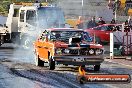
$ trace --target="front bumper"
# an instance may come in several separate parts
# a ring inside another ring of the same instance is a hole
[[[54,56],[53,59],[57,62],[55,63],[60,64],[73,65],[100,65],[100,62],[101,64],[104,60],[104,59],[103,55],[99,55],[101,56]]]

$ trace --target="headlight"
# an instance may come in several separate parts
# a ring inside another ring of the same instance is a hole
[[[67,55],[68,54],[70,50],[69,49],[65,49],[64,51]]]
[[[94,54],[94,50],[92,49],[90,49],[89,52],[89,54],[93,55]]]
[[[95,52],[96,55],[99,55],[103,53],[103,50],[99,49],[98,48]]]
[[[57,48],[55,52],[57,53],[55,54],[62,54],[62,50],[59,48],[58,49]]]

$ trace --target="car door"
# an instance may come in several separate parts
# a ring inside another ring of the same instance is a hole
[[[97,32],[96,28],[98,27],[93,27],[95,28],[90,28],[85,30],[85,32],[88,32],[90,36],[94,36],[92,35],[96,34],[96,30]]]
[[[100,26],[99,26],[92,28],[84,30],[89,33],[90,36],[95,37],[93,36],[100,37],[100,29],[101,31]]]
[[[102,31],[101,32],[101,27],[99,26],[92,29],[94,30],[91,31],[93,35],[100,38]]]
[[[100,32],[100,37],[102,41],[106,41],[109,42],[110,38],[110,33],[111,31],[109,27],[107,26],[101,26],[100,29],[101,29]]]

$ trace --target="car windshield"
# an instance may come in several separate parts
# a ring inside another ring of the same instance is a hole
[[[87,40],[88,36],[86,35],[84,36],[83,34],[85,33],[82,31],[52,31],[50,37],[51,40],[54,41],[60,41],[68,43],[69,42],[69,38],[74,37],[78,37],[82,39],[83,40],[87,39],[85,40]]]
[[[94,28],[95,30],[99,30],[110,31],[114,26],[115,25],[111,25],[107,26],[99,26]]]
[[[38,18],[39,26],[43,28],[58,27],[64,27],[65,21],[64,15],[60,8],[54,7],[40,7],[42,8],[38,8]]]

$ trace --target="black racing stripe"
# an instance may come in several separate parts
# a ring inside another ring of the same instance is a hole
[[[76,44],[71,44],[73,45],[68,45],[68,47],[78,47],[78,45]]]
[[[80,45],[80,47],[85,47],[90,48],[90,45]]]
[[[88,45],[80,44],[80,47],[84,47],[85,49],[85,47],[90,48],[90,45]],[[73,45],[68,45],[68,47],[78,47],[78,45],[76,44],[71,44]]]

